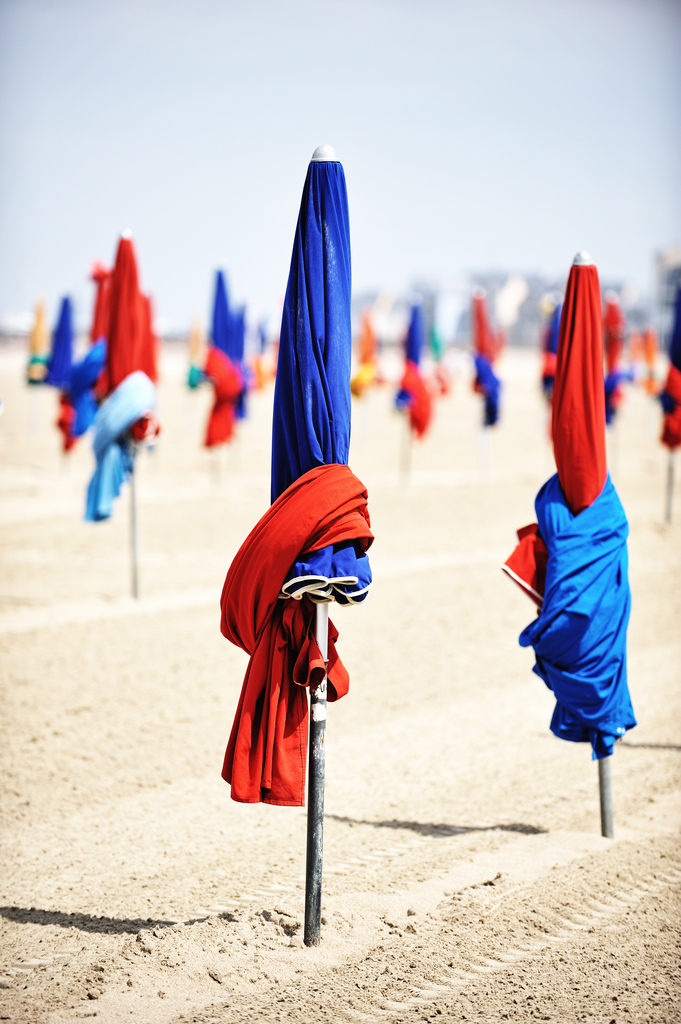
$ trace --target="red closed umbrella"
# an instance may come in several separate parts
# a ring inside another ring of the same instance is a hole
[[[106,367],[100,387],[102,397],[106,397],[131,373],[141,370],[155,383],[157,377],[156,362],[156,340],[153,332],[150,302],[140,291],[136,257],[131,236],[125,231],[120,239],[110,283],[110,312]]]
[[[603,489],[607,475],[601,309],[598,273],[586,254],[582,253],[576,257],[569,276],[561,318],[552,406],[552,433],[557,471],[562,489],[574,515],[593,503]]]
[[[108,338],[110,318],[111,281],[112,273],[99,262],[95,262],[91,271],[91,279],[96,283],[96,293],[92,324],[90,332],[90,339],[92,344],[103,338]]]

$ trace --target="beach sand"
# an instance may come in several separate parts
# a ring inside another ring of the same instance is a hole
[[[667,1023],[681,1019],[680,923],[681,919],[681,484],[671,527],[662,518],[667,454],[658,441],[661,415],[653,400],[631,387],[609,446],[612,474],[629,518],[632,613],[629,635],[629,684],[639,724],[616,748],[613,763],[616,839],[600,837],[597,770],[586,745],[560,742],[548,730],[554,702],[516,638],[535,613],[532,604],[498,569],[514,545],[514,530],[534,520],[534,493],[553,470],[535,352],[508,351],[499,370],[505,382],[502,423],[480,438],[480,399],[471,392],[469,359],[457,360],[454,393],[438,402],[432,434],[412,447],[409,483],[399,476],[404,421],[392,411],[392,387],[376,390],[353,406],[352,470],[366,483],[376,540],[371,555],[376,583],[363,606],[331,610],[351,680],[349,696],[329,707],[322,945],[310,950],[301,943],[305,858],[305,810],[236,804],[219,775],[247,660],[219,632],[219,596],[230,559],[268,505],[271,391],[253,395],[236,444],[215,454],[199,447],[211,394],[186,390],[184,350],[166,345],[159,402],[163,431],[158,447],[138,459],[141,600],[131,600],[127,487],[107,524],[83,523],[84,493],[93,462],[89,438],[67,458],[59,453],[55,392],[23,385],[24,352],[0,349],[0,553],[1,765],[0,1020],[54,1024],[96,1017],[101,1023],[214,1024],[225,1022],[578,1021]]]

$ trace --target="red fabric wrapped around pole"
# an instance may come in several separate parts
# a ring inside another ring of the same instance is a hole
[[[592,504],[603,488],[607,477],[601,300],[598,274],[595,265],[572,265],[567,285],[561,318],[552,406],[552,433],[557,470],[561,488],[574,515]]]
[[[235,422],[235,407],[243,388],[243,377],[240,369],[234,365],[224,352],[214,346],[209,346],[204,367],[204,373],[213,384],[215,399],[209,418],[204,443],[205,447],[213,447],[229,441],[233,437]]]
[[[108,338],[110,317],[111,273],[101,263],[95,263],[92,269],[91,278],[96,284],[96,293],[92,324],[90,332],[90,339],[93,344],[102,338]]]
[[[131,238],[123,235],[119,242],[115,263],[111,276],[110,293],[110,311],[106,366],[97,388],[101,398],[106,397],[131,373],[141,369],[154,383],[157,377],[156,364],[156,340],[153,333],[150,302],[140,291],[135,253]]]
[[[231,797],[238,801],[297,806],[304,805],[308,707],[305,686],[316,686],[324,676],[324,661],[315,638],[315,605],[305,596],[301,601],[277,599],[286,575],[298,556],[346,540],[356,540],[364,550],[372,543],[366,489],[345,464],[314,467],[290,485],[266,512],[239,549],[228,571],[221,598],[221,631],[225,637],[251,655],[223,765],[222,777],[231,784]],[[328,676],[328,700],[335,700],[348,693],[349,677],[336,651],[337,630],[329,621]]]

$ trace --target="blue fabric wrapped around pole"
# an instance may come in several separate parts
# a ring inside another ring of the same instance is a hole
[[[93,450],[96,458],[96,467],[88,487],[85,517],[86,521],[98,521],[110,518],[114,499],[119,496],[122,485],[129,477],[134,465],[136,446],[131,442],[127,432],[138,419],[155,409],[156,395],[154,384],[143,371],[136,371],[125,378],[100,407],[94,422]]]
[[[73,325],[72,308],[70,298],[67,296],[62,299],[57,323],[52,336],[51,351],[45,383],[61,389],[67,389],[72,366],[72,357],[74,336]]]
[[[485,355],[475,354],[474,358],[476,374],[475,385],[477,390],[481,392],[484,398],[484,410],[483,423],[485,427],[493,426],[499,421],[501,381],[494,373],[491,362]]]
[[[210,338],[213,345],[229,356],[230,315],[226,283],[222,270],[218,270],[216,274]]]
[[[312,162],[308,168],[296,231],[283,312],[274,399],[271,492],[272,502],[299,477],[314,467],[325,464],[348,464],[351,412],[350,378],[351,356],[351,270],[349,220],[345,179],[342,165],[337,162]]]
[[[70,400],[75,412],[75,416],[72,428],[73,437],[80,437],[87,431],[94,420],[97,412],[97,406],[93,389],[103,369],[106,357],[106,341],[102,339],[90,347],[85,357],[72,368],[67,389]]]
[[[348,464],[351,422],[351,264],[349,219],[344,168],[338,161],[314,162],[309,165],[300,207],[283,310],[275,388],[273,418],[271,497],[273,502],[298,478],[318,465]],[[306,592],[313,600],[358,603],[365,598],[372,581],[368,557],[354,542],[346,542],[307,554],[292,566],[280,596],[300,599]]]
[[[561,739],[591,743],[595,760],[611,755],[614,742],[636,725],[627,682],[626,635],[630,611],[627,545],[628,521],[609,475],[600,496],[576,517],[569,508],[556,473],[539,490],[535,503],[540,535],[549,549],[543,603],[538,617],[519,635],[520,646],[533,646],[536,658],[534,670],[554,693],[557,701],[550,728]]]
[[[424,329],[423,312],[420,304],[416,303],[412,305],[410,321],[406,339],[406,350],[405,355],[407,360],[419,367],[421,354],[423,347],[425,334]]]
[[[560,325],[562,310],[562,303],[559,302],[555,307],[551,316],[547,342],[547,351],[553,354],[557,354]]]
[[[248,389],[249,370],[244,361],[245,347],[245,333],[246,329],[245,316],[245,308],[243,306],[230,315],[229,344],[227,355],[241,370],[244,381],[244,387],[237,401],[235,409],[237,418],[244,419],[246,415],[246,397]]]

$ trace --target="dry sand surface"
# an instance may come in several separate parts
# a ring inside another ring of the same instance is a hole
[[[2,815],[0,1020],[54,1024],[95,1017],[104,1024],[231,1022],[573,1021],[670,1023],[681,1019],[679,952],[681,703],[681,485],[672,527],[662,522],[666,453],[657,442],[661,416],[651,398],[630,389],[610,451],[611,469],[629,518],[633,609],[629,635],[630,688],[640,725],[616,748],[613,765],[616,840],[600,837],[597,772],[587,747],[558,741],[548,731],[553,702],[516,637],[534,614],[530,601],[498,570],[519,526],[533,520],[533,496],[552,470],[534,353],[510,352],[503,358],[504,417],[490,439],[491,479],[479,444],[480,400],[471,393],[469,362],[461,356],[453,395],[439,402],[432,434],[413,450],[409,485],[398,478],[402,420],[391,410],[392,388],[377,391],[355,405],[351,466],[368,487],[376,540],[372,555],[376,583],[364,606],[332,611],[351,678],[350,695],[328,710],[323,944],[315,950],[302,946],[305,810],[235,804],[219,774],[247,658],[219,635],[218,600],[229,560],[268,504],[271,393],[254,395],[237,444],[214,457],[199,447],[210,395],[184,389],[185,352],[166,347],[160,393],[163,441],[138,461],[142,599],[129,599],[128,492],[107,524],[82,523],[84,492],[93,461],[88,439],[67,460],[59,454],[55,392],[23,386],[24,352],[0,351],[0,513],[2,557],[0,592]]]

